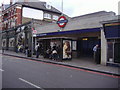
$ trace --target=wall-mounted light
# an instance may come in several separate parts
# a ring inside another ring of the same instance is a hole
[[[81,40],[88,40],[88,38],[84,38]]]

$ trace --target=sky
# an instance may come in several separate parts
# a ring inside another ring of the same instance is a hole
[[[118,16],[118,3],[120,0],[63,0],[63,13],[71,17],[73,17],[87,14],[96,12],[101,11],[105,11],[109,12],[112,11],[116,13]],[[47,4],[50,4],[55,7],[61,11],[62,10],[61,5],[62,7],[62,0],[39,0],[41,1],[45,1],[49,3]],[[9,3],[10,0],[0,0],[0,3],[4,2],[5,3]],[[119,13],[120,15],[120,12]]]

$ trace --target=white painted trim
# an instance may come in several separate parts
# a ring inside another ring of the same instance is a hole
[[[44,90],[42,88],[30,82],[25,80],[26,79],[19,78],[19,80],[20,80],[36,88],[41,88],[39,89]]]
[[[105,37],[104,31],[101,27],[101,63],[102,65],[106,65],[107,61],[107,41]]]

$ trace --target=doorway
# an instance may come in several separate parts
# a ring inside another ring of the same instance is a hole
[[[93,47],[97,44],[101,45],[100,44],[100,39],[99,39],[96,37],[87,37],[83,38],[80,38],[78,41],[77,49],[78,47],[77,51],[78,49],[78,57],[93,57]]]

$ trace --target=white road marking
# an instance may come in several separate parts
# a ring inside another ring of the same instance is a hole
[[[0,71],[5,71],[1,69],[0,69]]]
[[[40,87],[32,83],[21,78],[18,79],[20,80],[36,88],[40,88],[41,90],[45,90]]]

